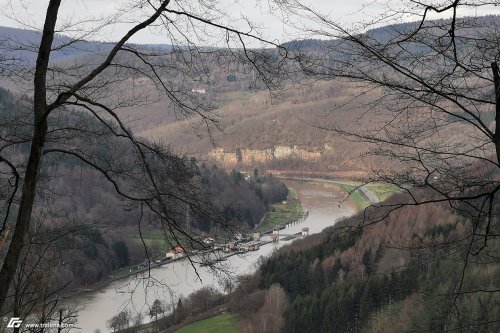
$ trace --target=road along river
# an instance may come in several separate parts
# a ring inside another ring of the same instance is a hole
[[[152,268],[148,279],[142,274],[113,282],[98,291],[82,294],[71,300],[81,308],[77,324],[78,328],[71,331],[78,332],[92,333],[99,329],[101,333],[110,331],[106,322],[120,311],[127,308],[134,315],[140,311],[144,316],[145,323],[150,319],[147,315],[149,307],[155,299],[159,299],[166,303],[176,304],[179,297],[187,295],[205,286],[213,286],[217,288],[221,288],[220,278],[206,268],[195,265],[196,269],[186,260],[181,260],[156,268]],[[310,233],[318,233],[326,227],[333,225],[340,219],[353,214],[355,210],[345,202],[340,208],[338,203],[345,197],[345,193],[339,192],[329,184],[309,183],[303,183],[292,181],[286,181],[287,185],[297,191],[299,199],[305,211],[309,211],[307,218],[302,222],[288,227],[279,232],[283,234],[294,234],[300,232],[304,227],[308,227]],[[232,256],[222,263],[227,269],[236,274],[252,273],[260,257],[269,255],[277,248],[291,242],[282,240],[278,243],[271,243],[260,247],[258,251]]]

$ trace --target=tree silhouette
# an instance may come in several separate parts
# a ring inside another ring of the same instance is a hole
[[[124,310],[119,313],[108,321],[108,327],[109,327],[114,330],[113,331],[113,332],[122,330],[128,328],[130,324],[130,314],[129,312]]]
[[[441,256],[461,263],[455,282],[446,292],[448,299],[444,311],[445,316],[458,318],[453,327],[463,329],[460,322],[472,320],[459,304],[472,294],[491,295],[500,290],[498,283],[485,283],[479,287],[466,278],[478,270],[490,275],[483,269],[487,263],[498,267],[499,232],[500,110],[500,74],[498,64],[500,54],[497,45],[500,20],[495,16],[478,17],[474,12],[493,8],[491,2],[454,0],[450,1],[404,1],[387,8],[383,15],[349,27],[338,23],[326,15],[298,1],[289,2],[281,8],[291,15],[298,15],[310,19],[306,26],[299,27],[316,36],[328,40],[318,42],[315,50],[297,49],[306,73],[316,79],[337,80],[357,90],[356,97],[341,105],[331,105],[336,119],[349,118],[350,123],[335,122],[328,124],[323,121],[311,125],[336,133],[348,141],[367,147],[354,165],[368,172],[367,182],[384,182],[392,184],[405,194],[386,204],[382,203],[368,207],[355,229],[367,227],[385,220],[391,214],[405,206],[446,205],[457,219],[465,220],[467,225],[459,238],[425,245],[421,243],[415,246],[447,249]],[[488,321],[475,322],[479,325],[488,325]],[[401,24],[411,18],[414,22]]]
[[[155,319],[155,321],[158,321],[158,316],[163,314],[165,310],[164,309],[162,302],[158,299],[156,299],[153,303],[150,309],[149,314],[150,317]]]
[[[213,221],[225,228],[234,227],[225,218],[218,218],[206,194],[201,190],[196,174],[188,160],[179,157],[164,145],[136,137],[120,115],[120,109],[132,106],[146,106],[158,96],[167,101],[169,107],[180,118],[187,119],[196,127],[216,128],[215,103],[206,96],[192,91],[189,82],[201,82],[214,85],[204,75],[207,71],[206,63],[217,64],[236,62],[254,69],[253,79],[257,85],[277,91],[281,88],[283,72],[276,70],[287,57],[286,50],[275,43],[266,41],[257,33],[240,31],[226,21],[216,1],[154,1],[144,0],[127,2],[117,13],[106,18],[86,19],[78,22],[60,17],[61,0],[49,0],[39,45],[23,45],[11,40],[1,45],[6,49],[0,61],[3,70],[30,98],[23,99],[24,107],[1,120],[0,157],[2,196],[2,219],[0,233],[3,248],[0,275],[0,309],[4,307],[27,238],[34,230],[32,218],[40,185],[43,181],[42,166],[57,163],[63,159],[75,161],[99,174],[127,204],[127,209],[135,211],[138,217],[138,227],[141,234],[141,224],[145,219],[158,224],[175,245],[203,246],[199,239],[185,229],[186,209],[193,219],[197,217]],[[95,36],[118,22],[130,22],[128,31],[115,43],[104,43],[98,52],[89,51],[90,56],[80,62],[51,62],[52,58],[59,52],[85,49],[85,38]],[[131,39],[146,28],[158,29],[173,45],[165,48],[142,47],[130,43]],[[8,58],[13,46],[15,50],[36,51],[36,62],[33,67],[22,59]],[[151,91],[134,93],[134,81],[139,78],[151,82]],[[246,46],[251,41],[278,48],[278,51],[262,50]],[[78,35],[74,38],[55,42],[55,35],[66,31]],[[200,47],[214,42],[217,47]],[[3,243],[10,228],[9,239]],[[122,93],[128,89],[133,93]]]

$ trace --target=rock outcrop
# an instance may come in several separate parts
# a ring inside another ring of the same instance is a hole
[[[228,152],[221,148],[214,149],[209,153],[209,157],[217,161],[217,162],[225,167],[233,167],[238,164],[245,165],[250,165],[264,163],[276,160],[291,160],[295,159],[305,161],[317,161],[323,154],[318,150],[310,150],[298,147],[299,146],[284,146],[278,145],[265,149],[257,149],[239,148],[232,152]]]

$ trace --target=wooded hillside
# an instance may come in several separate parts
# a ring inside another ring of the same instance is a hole
[[[264,290],[277,286],[282,287],[290,302],[283,315],[282,332],[349,332],[353,331],[376,332],[428,331],[435,332],[464,328],[471,332],[496,332],[500,327],[496,319],[500,314],[500,301],[496,293],[481,292],[481,290],[496,290],[500,287],[496,278],[500,272],[499,264],[490,261],[489,257],[499,250],[497,242],[486,252],[471,260],[462,276],[462,267],[456,263],[462,261],[467,254],[467,244],[462,241],[470,227],[466,217],[451,214],[446,205],[436,204],[423,207],[409,207],[398,210],[386,221],[359,229],[355,228],[362,216],[358,215],[322,232],[285,247],[263,263],[258,274],[254,278]],[[257,323],[264,319],[256,309],[250,314],[245,314],[246,323]],[[250,288],[247,298],[257,297],[255,289]],[[456,288],[461,284],[462,292],[455,294]],[[402,199],[397,197],[389,200],[397,201]],[[250,287],[246,284],[242,288]]]

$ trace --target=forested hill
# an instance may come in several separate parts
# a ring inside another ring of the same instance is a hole
[[[2,40],[2,45],[0,48],[0,53],[7,59],[15,59],[14,63],[18,63],[22,60],[27,65],[34,65],[36,60],[37,50],[34,46],[40,42],[42,32],[38,31],[0,26],[0,40]],[[110,43],[81,39],[77,39],[60,34],[56,36],[52,47],[54,51],[51,54],[51,61],[54,62],[60,61],[73,60],[79,57],[91,54],[97,55],[110,50],[114,45]],[[141,47],[145,49],[170,49],[172,45],[160,44],[153,45],[145,44]]]
[[[285,89],[279,98],[271,98],[268,92],[251,88],[238,66],[226,69],[209,66],[207,75],[218,84],[214,87],[207,87],[207,94],[212,94],[220,107],[217,111],[223,132],[214,131],[209,133],[201,131],[194,133],[186,130],[188,122],[168,122],[155,115],[155,123],[149,122],[146,118],[137,127],[143,135],[168,141],[175,147],[187,148],[185,142],[191,142],[189,149],[214,160],[228,168],[232,168],[239,164],[249,168],[257,164],[272,169],[284,169],[334,171],[358,168],[361,164],[358,158],[369,151],[369,144],[346,139],[334,131],[327,129],[340,128],[348,133],[366,133],[362,130],[389,121],[394,115],[387,111],[380,99],[388,96],[383,89],[356,83],[351,80],[335,80],[327,74],[338,65],[337,57],[349,57],[350,40],[318,40],[310,39],[283,43],[290,50],[318,55],[317,62],[328,80],[304,81],[297,88],[290,83],[290,89]],[[390,40],[396,43],[398,35],[418,27],[418,22],[385,26],[370,30],[360,36],[374,44]],[[465,17],[456,20],[464,27],[456,34],[478,34],[487,33],[488,27],[497,25],[500,19],[497,15],[471,19]],[[463,140],[463,130],[461,122],[454,122],[446,134],[450,142]],[[494,119],[494,113],[488,108],[478,110],[480,117],[488,127]],[[383,170],[390,169],[392,163],[383,164],[383,159],[373,159],[374,168]],[[415,52],[424,53],[428,48],[420,45]],[[440,21],[428,21],[426,25],[437,26]],[[405,46],[405,51],[412,53],[413,44]],[[440,31],[444,37],[448,31]],[[213,149],[214,140],[218,147]]]
[[[257,327],[266,323],[274,328],[262,331],[303,332],[440,332],[467,327],[466,332],[499,332],[500,324],[496,319],[500,314],[500,295],[496,293],[484,293],[479,290],[499,290],[500,265],[491,260],[491,255],[500,251],[497,242],[486,253],[469,260],[464,269],[463,260],[467,254],[467,242],[464,237],[471,228],[466,216],[452,215],[448,206],[441,204],[432,204],[421,207],[406,207],[393,212],[387,220],[360,229],[356,228],[363,216],[359,215],[344,221],[318,234],[297,241],[291,246],[285,247],[263,262],[258,273],[246,284],[239,287],[233,299],[232,308],[243,316],[242,332],[251,332],[244,327]],[[246,299],[251,309],[242,306],[240,298]],[[265,301],[257,301],[264,290],[267,294]],[[400,195],[392,198],[388,205],[402,199]],[[272,297],[281,304],[269,302],[267,297]]]
[[[420,25],[422,21],[415,21],[413,22],[405,22],[394,24],[390,24],[370,29],[362,32],[367,37],[382,42],[391,40],[402,33],[416,30]],[[338,47],[338,45],[346,41],[319,39],[300,39],[286,42],[280,45],[291,51],[301,50],[303,51],[307,50],[318,51],[323,49],[326,47]],[[469,30],[476,29],[481,29],[486,26],[500,23],[500,16],[496,15],[486,15],[481,17],[459,17],[455,20],[457,25],[463,24],[467,24]],[[436,22],[442,22],[447,20],[442,19],[440,20],[436,20],[426,21],[424,26],[431,26],[436,25]]]
[[[297,89],[285,89],[280,92],[280,98],[271,98],[264,85],[254,82],[252,70],[246,64],[236,63],[223,67],[213,59],[203,59],[203,81],[190,80],[175,72],[169,77],[177,84],[181,84],[186,90],[212,102],[218,107],[214,115],[217,122],[217,127],[204,130],[202,125],[194,131],[191,126],[200,120],[178,116],[166,97],[152,96],[147,105],[121,107],[116,111],[134,131],[147,138],[168,143],[175,151],[188,151],[194,154],[198,160],[208,160],[229,169],[241,167],[251,170],[256,166],[265,168],[331,171],[351,169],[358,166],[355,159],[367,151],[367,145],[354,142],[347,142],[334,132],[322,129],[339,126],[348,131],[354,131],[369,126],[371,122],[383,122],[385,118],[374,108],[368,118],[362,105],[368,105],[379,97],[380,90],[373,90],[360,95],[363,88],[353,83],[334,81],[305,82]],[[82,64],[95,62],[110,45],[89,41],[79,41],[63,51],[52,52],[51,61],[64,63],[69,58],[79,57]],[[282,44],[292,50],[302,49],[319,52],[328,60],[336,57],[331,48],[340,41],[304,40]],[[133,88],[120,87],[121,94],[126,98],[145,95],[154,90],[154,83],[149,78],[136,74],[128,74]],[[404,23],[369,30],[366,34],[370,39],[389,39],[398,31],[411,29],[418,23]],[[7,28],[2,28],[3,34],[14,44],[25,40],[32,44],[39,39],[39,32]],[[476,17],[468,29],[482,29],[488,22],[500,20],[497,16]],[[11,47],[11,52],[18,52],[21,57],[34,57],[33,51]],[[482,117],[488,125],[494,118],[493,113],[481,109]],[[70,37],[57,36],[55,46],[74,41]],[[144,45],[145,48],[161,48],[168,51],[169,45]],[[459,128],[449,132],[450,140],[462,133]],[[461,18],[467,26],[467,18]],[[386,165],[376,165],[382,169]]]
[[[63,274],[67,281],[72,281],[71,288],[93,283],[107,277],[115,269],[143,261],[147,255],[139,239],[138,223],[140,214],[138,207],[118,194],[114,184],[105,177],[105,170],[112,172],[136,172],[135,161],[127,157],[131,148],[130,143],[105,132],[105,127],[85,112],[66,109],[55,115],[49,131],[63,123],[57,134],[67,130],[62,139],[50,135],[45,149],[58,149],[63,146],[67,151],[79,154],[94,162],[99,171],[73,156],[56,153],[48,154],[43,161],[32,221],[32,230],[41,236],[62,233],[55,245],[71,253],[72,265],[65,266]],[[206,200],[207,209],[213,209],[213,215],[223,217],[232,222],[233,232],[251,230],[262,218],[272,204],[287,199],[288,188],[276,178],[255,176],[247,177],[235,170],[231,175],[217,166],[197,163],[196,159],[172,154],[167,162],[177,166],[159,165],[160,161],[150,161],[150,166],[156,170],[157,177],[169,185],[176,181],[188,178]],[[16,99],[8,90],[0,89],[0,116],[4,121],[0,126],[0,132],[12,140],[2,146],[2,158],[7,158],[22,171],[25,166],[30,147],[25,138],[31,133],[29,102]],[[189,220],[192,235],[213,233],[214,220],[191,212]],[[145,208],[148,221],[143,230],[147,234],[160,235],[164,233],[163,225],[152,217]],[[7,196],[12,189],[13,181],[7,172],[0,180],[3,189],[2,196]],[[123,188],[137,186],[133,177],[123,180],[117,176],[116,184]],[[186,209],[184,205],[175,223],[186,223]],[[151,256],[164,249],[164,239],[161,248],[148,249]],[[7,210],[3,206],[0,212],[3,221]],[[14,222],[11,214],[7,224],[12,227]]]

